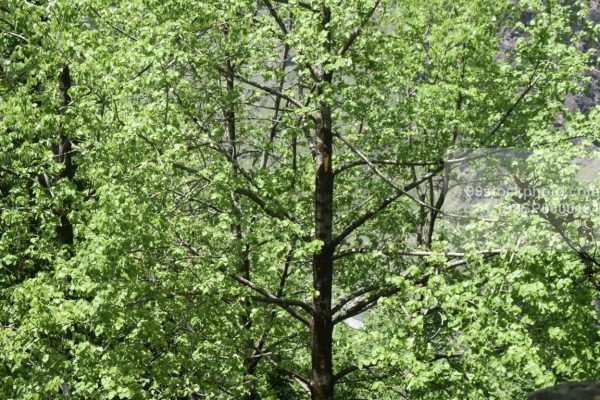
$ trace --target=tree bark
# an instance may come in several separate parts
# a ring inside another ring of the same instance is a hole
[[[311,332],[311,347],[312,377],[311,388],[313,400],[328,400],[333,399],[334,389],[332,346],[333,323],[332,318],[332,294],[333,260],[334,246],[332,245],[334,176],[332,165],[332,124],[331,107],[324,99],[320,105],[319,113],[315,119],[316,125],[315,167],[314,214],[315,234],[317,239],[323,242],[321,250],[313,256],[313,305],[314,311]],[[322,85],[330,85],[332,81],[332,74],[323,67],[321,73],[322,82],[317,90],[322,95]],[[325,6],[322,10],[322,25],[325,30],[330,20],[330,10]],[[330,33],[325,49],[330,52]]]
[[[322,106],[317,125],[317,153],[315,159],[316,169],[314,198],[315,208],[315,224],[316,238],[323,242],[323,247],[313,258],[313,301],[314,315],[313,319],[311,353],[312,351],[312,400],[333,399],[332,336],[333,330],[331,305],[333,268],[333,249],[331,245],[333,216],[333,174],[331,166],[332,146],[331,111],[328,106]]]

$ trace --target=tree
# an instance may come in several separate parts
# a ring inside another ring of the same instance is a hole
[[[452,221],[445,208],[449,176],[444,161],[449,150],[517,146],[566,163],[597,135],[598,112],[580,113],[565,108],[564,96],[576,92],[593,60],[593,51],[579,45],[598,30],[584,20],[586,7],[580,2],[440,1],[307,1],[170,2],[81,0],[29,3],[11,2],[2,9],[3,92],[0,119],[10,151],[2,164],[2,266],[18,272],[21,265],[47,260],[29,276],[3,282],[2,390],[7,398],[282,398],[411,398],[514,398],[556,379],[593,377],[598,371],[597,315],[589,303],[597,293],[597,268],[585,262],[592,249],[564,253],[517,251],[516,237],[551,239],[573,228],[579,217],[541,235],[536,228],[548,215],[537,216],[530,231],[505,230],[487,244],[500,246],[479,250],[475,237],[489,227],[480,220],[460,231],[466,249],[455,252],[439,227]],[[25,220],[45,217],[41,229],[18,230]],[[520,177],[550,174],[533,161]],[[355,330],[344,323],[357,316],[364,317],[365,330]],[[573,132],[587,136],[583,144],[567,140]],[[32,167],[32,153],[46,162]],[[35,131],[35,140],[22,139]],[[517,222],[522,214],[507,215]]]

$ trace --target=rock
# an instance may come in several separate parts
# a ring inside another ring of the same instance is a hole
[[[569,382],[561,384],[535,392],[529,395],[528,400],[600,400],[600,381],[589,381],[585,382]]]

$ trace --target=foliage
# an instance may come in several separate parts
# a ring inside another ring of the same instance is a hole
[[[331,325],[335,392],[338,398],[423,399],[514,399],[553,382],[598,377],[598,314],[590,304],[600,291],[596,248],[575,244],[566,253],[518,243],[552,242],[588,223],[600,227],[599,215],[581,215],[547,230],[548,215],[498,214],[512,229],[500,229],[479,219],[460,232],[464,251],[456,256],[439,227],[448,221],[443,213],[446,154],[471,148],[517,147],[534,153],[520,176],[549,184],[576,174],[569,164],[598,138],[598,109],[583,113],[565,107],[565,97],[580,91],[596,61],[593,47],[581,44],[598,37],[598,27],[587,21],[584,2],[532,1],[297,1],[79,0],[29,1],[5,0],[0,6],[0,166],[0,396],[7,399],[181,399],[212,398],[287,399],[328,397],[316,388],[327,371],[315,367],[315,320]],[[487,244],[502,251],[485,255],[476,240],[487,232],[498,232]],[[331,210],[321,204],[322,177],[331,178]],[[357,331],[344,323],[359,313],[366,327]],[[318,271],[324,259],[332,264],[332,283]],[[329,212],[331,226],[318,219]]]

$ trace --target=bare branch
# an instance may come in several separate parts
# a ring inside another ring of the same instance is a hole
[[[236,158],[233,157],[231,153],[222,147],[219,143],[215,143],[216,147],[213,148],[224,155],[231,163],[235,168],[246,180],[252,184],[254,184],[254,179],[251,173],[244,169],[239,163]]]
[[[268,208],[265,201],[256,194],[248,189],[240,188],[235,190],[238,194],[243,195],[254,202],[269,215],[279,219],[283,219],[285,218],[295,222],[294,216],[289,212],[284,214],[278,213]],[[233,166],[252,186],[257,187],[254,181],[254,179],[250,172],[243,168],[239,163],[232,155],[231,153],[224,148],[219,143],[215,143],[214,146],[210,146],[210,148],[215,150],[224,155]],[[174,163],[175,167],[195,174],[210,182],[210,180],[203,176],[196,170],[180,163]],[[205,131],[205,129],[199,121],[193,116],[189,115],[189,116],[199,128]],[[210,132],[207,132],[208,136],[212,138]]]
[[[333,319],[333,323],[336,324],[366,311],[376,305],[377,301],[381,298],[393,296],[399,292],[400,288],[394,287],[382,288],[376,284],[359,290],[342,299],[332,310],[333,313],[342,312]],[[397,254],[423,256],[429,256],[437,253],[422,251],[412,251],[410,252],[401,252]],[[351,307],[344,309],[344,306],[362,295],[373,292],[379,290],[379,291],[358,302],[354,303]],[[503,254],[505,250],[493,250],[477,253],[485,257]],[[414,284],[427,284],[428,281],[432,274],[426,274],[414,280]],[[447,257],[463,257],[468,253],[442,253]],[[457,263],[449,264],[446,271],[468,262],[464,260]]]
[[[142,75],[146,72],[153,66],[153,62],[150,62],[148,65],[136,73],[130,80],[134,80],[141,76]]]

